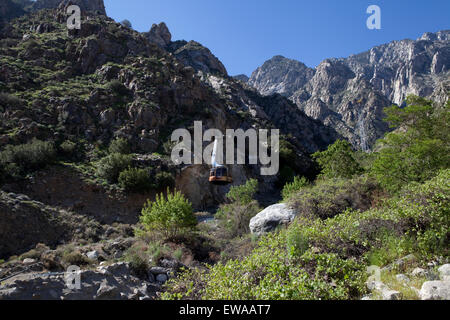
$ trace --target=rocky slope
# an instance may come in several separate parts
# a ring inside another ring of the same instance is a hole
[[[170,161],[170,152],[167,148],[172,131],[179,128],[192,129],[195,120],[203,121],[204,129],[217,128],[224,132],[226,128],[279,128],[285,139],[293,146],[296,157],[292,161],[300,174],[311,175],[313,170],[309,153],[324,149],[338,137],[335,131],[308,116],[283,96],[263,97],[253,89],[230,77],[221,63],[208,49],[195,42],[173,41],[165,24],[154,25],[150,33],[142,34],[125,27],[102,14],[103,2],[86,2],[81,30],[67,30],[65,9],[69,2],[55,3],[56,8],[37,11],[12,21],[0,29],[0,152],[8,146],[24,144],[35,138],[51,142],[59,149],[63,142],[70,141],[81,148],[76,160],[65,160],[57,166],[31,173],[18,180],[3,181],[2,189],[12,194],[18,194],[38,202],[36,207],[47,206],[54,212],[67,212],[94,220],[102,226],[137,223],[141,207],[147,199],[153,199],[158,189],[140,195],[109,188],[95,177],[95,165],[111,141],[119,137],[127,141],[133,153],[133,165],[149,170],[152,177],[163,171],[175,176],[175,186],[186,194],[196,209],[203,210],[222,201],[229,187],[212,186],[207,181],[209,166],[175,167]],[[13,248],[2,248],[0,256],[24,253],[40,241],[52,246],[58,241],[71,241],[72,234],[60,238],[58,229],[48,235],[43,234],[45,227],[33,229],[38,234]],[[260,166],[231,166],[235,184],[241,184],[251,177],[259,178],[265,192],[272,191],[277,177],[260,177]],[[6,196],[1,202],[7,214],[0,216],[0,223],[5,230],[14,230],[15,207]],[[48,224],[42,209],[37,210],[38,226]],[[24,217],[33,214],[33,210],[27,206],[19,210]],[[77,230],[78,221],[73,221],[70,230]],[[83,238],[89,233],[79,232]]]
[[[333,127],[352,142],[354,146],[364,150],[371,148],[376,140],[382,136],[389,128],[382,122],[383,108],[394,103],[401,105],[409,93],[431,98],[441,104],[445,104],[450,86],[450,31],[442,31],[437,33],[427,33],[417,40],[402,40],[375,47],[366,52],[341,59],[326,59],[315,69],[311,69],[296,61],[277,56],[268,61],[253,73],[248,83],[265,95],[279,93],[291,99],[308,115]]]

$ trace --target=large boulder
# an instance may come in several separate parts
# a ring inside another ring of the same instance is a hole
[[[450,281],[450,264],[446,264],[442,266],[438,269],[439,275],[441,280],[446,281]]]
[[[294,219],[296,215],[294,210],[290,208],[285,204],[276,204],[268,207],[251,219],[250,224],[250,229],[253,234],[261,234],[273,231],[280,225],[285,225],[291,223]]]
[[[420,298],[423,300],[450,300],[450,281],[429,281],[424,283],[420,291]]]

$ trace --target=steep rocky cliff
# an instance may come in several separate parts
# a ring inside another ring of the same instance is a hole
[[[445,103],[450,86],[450,30],[435,33],[427,33],[417,40],[402,40],[375,47],[366,52],[341,59],[327,59],[313,70],[296,61],[277,56],[268,61],[253,73],[248,83],[265,95],[279,93],[288,97],[310,116],[332,126],[340,133],[347,138],[357,147],[364,150],[368,149],[389,129],[383,122],[383,108],[393,103],[401,105],[409,93],[431,98],[440,103]]]

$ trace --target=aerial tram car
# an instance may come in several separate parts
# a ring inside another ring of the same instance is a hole
[[[223,165],[217,163],[216,159],[218,144],[216,139],[214,143],[214,146],[211,160],[212,166],[211,170],[210,171],[209,181],[211,184],[218,185],[226,185],[232,183],[233,181],[230,171],[227,166]]]

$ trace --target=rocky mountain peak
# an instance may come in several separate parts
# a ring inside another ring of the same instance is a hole
[[[326,59],[314,69],[310,69],[300,62],[276,56],[266,62],[253,73],[248,83],[264,95],[278,93],[288,97],[310,116],[332,126],[341,134],[349,139],[356,148],[368,149],[389,129],[383,121],[383,108],[395,103],[401,105],[408,95],[412,94],[430,98],[443,104],[447,99],[449,73],[450,69],[450,30],[445,30],[434,33],[426,33],[416,41],[408,39],[389,43],[374,47],[365,52],[338,59]]]
[[[267,95],[278,93],[287,96],[291,96],[296,91],[306,84],[313,76],[315,72],[314,69],[309,68],[304,64],[298,61],[289,59],[279,55],[277,55],[267,61],[259,68],[253,72],[248,83],[258,89],[262,94]]]
[[[450,30],[444,30],[435,33],[427,32],[423,34],[421,38],[417,39],[419,40],[434,41],[450,41]]]
[[[158,24],[153,24],[149,32],[145,34],[148,40],[151,42],[156,44],[162,48],[165,48],[170,45],[172,38],[172,36],[167,26],[164,22],[162,22]]]

